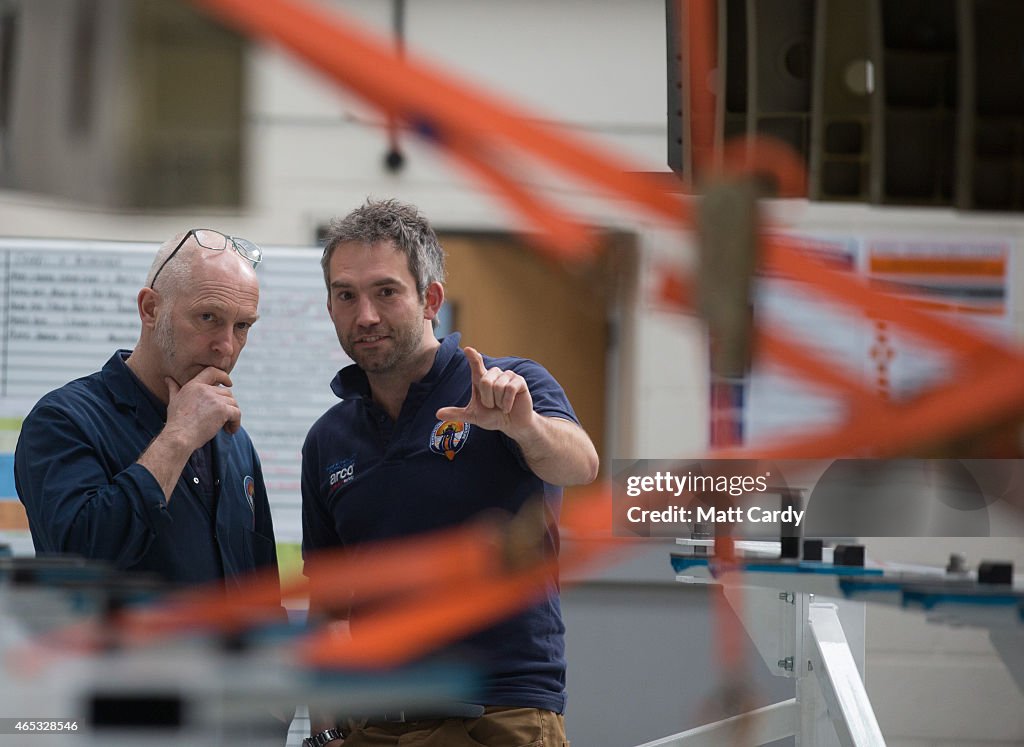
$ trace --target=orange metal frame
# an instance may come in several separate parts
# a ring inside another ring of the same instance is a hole
[[[300,0],[193,0],[197,5],[246,34],[284,46],[295,55],[435,143],[497,193],[521,219],[530,236],[548,253],[569,260],[585,258],[591,246],[588,228],[550,200],[533,194],[517,178],[516,159],[526,156],[682,230],[692,225],[689,199],[665,190],[663,180],[632,170],[629,165],[576,135],[565,134],[514,106],[451,76],[408,52],[403,55],[341,17]],[[938,349],[955,352],[961,365],[957,376],[938,388],[897,404],[883,399],[862,384],[843,376],[807,347],[767,330],[758,330],[756,353],[846,402],[849,422],[826,432],[804,434],[784,442],[724,449],[708,456],[777,458],[782,457],[890,456],[927,448],[1024,413],[1024,358],[1020,350],[992,341],[827,267],[781,233],[768,233],[763,240],[761,266],[804,282],[842,304],[887,321]],[[695,158],[708,160],[713,151],[714,96],[704,84],[715,65],[715,3],[711,0],[689,0],[689,72]],[[784,145],[765,139],[727,144],[720,159],[726,173],[771,172],[785,193],[800,193],[807,178],[801,160]],[[688,279],[676,278],[675,288],[685,287]]]
[[[663,180],[631,170],[629,164],[471,86],[408,53],[303,0],[192,0],[196,5],[245,34],[283,47],[441,148],[507,202],[544,253],[566,261],[585,260],[592,245],[590,228],[547,198],[533,194],[519,179],[516,166],[524,156],[634,206],[637,210],[682,230],[692,225],[689,198],[665,189]],[[934,347],[953,352],[960,364],[957,377],[906,402],[888,402],[799,343],[763,327],[756,332],[756,353],[846,402],[848,423],[826,432],[801,435],[781,444],[724,448],[707,456],[757,458],[896,455],[955,438],[1024,413],[1024,358],[1018,349],[972,334],[948,321],[871,288],[814,258],[781,233],[766,232],[762,238],[761,267],[805,282],[841,304],[889,322]],[[540,596],[557,570],[552,559],[542,559],[518,569],[504,567],[494,559],[496,528],[478,525],[366,551],[359,556],[327,554],[307,564],[308,578],[285,580],[285,597],[312,593],[323,599],[388,598],[352,639],[320,631],[298,643],[298,653],[309,663],[339,666],[390,666],[407,661],[455,637],[505,616]],[[117,636],[140,643],[198,628],[233,629],[270,616],[277,610],[278,592],[276,578],[253,577],[240,594],[225,599],[221,591],[185,594],[151,609],[125,613],[114,620]],[[714,1],[689,0],[690,68],[695,157],[708,160],[713,152],[713,97],[703,84],[715,63]],[[592,539],[563,552],[559,565],[564,569],[591,563],[607,553],[612,510],[609,490],[600,488],[564,509],[561,525],[578,536]],[[772,172],[785,193],[799,193],[805,181],[804,167],[793,153],[776,143],[761,140],[728,145],[717,159],[726,173]],[[53,644],[99,646],[112,634],[89,625],[66,629],[34,649],[35,656]],[[691,278],[667,274],[661,288],[664,299],[689,309]],[[738,667],[739,629],[729,625],[718,638],[720,657],[732,672]]]

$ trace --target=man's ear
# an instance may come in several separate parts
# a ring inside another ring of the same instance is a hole
[[[425,291],[425,298],[424,319],[432,321],[436,318],[443,303],[444,299],[444,286],[439,282],[436,281],[429,284]]]
[[[142,325],[145,328],[152,329],[156,326],[157,312],[161,300],[159,292],[146,286],[139,291],[137,299],[137,304]]]

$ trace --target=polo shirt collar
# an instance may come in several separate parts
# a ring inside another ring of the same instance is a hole
[[[436,353],[434,363],[426,375],[418,382],[413,383],[410,389],[430,388],[439,380],[454,360],[462,357],[460,349],[461,333],[454,332],[441,339],[441,344]]]
[[[352,364],[340,370],[331,383],[332,391],[341,399],[369,399],[371,394],[368,379],[364,371],[356,364]],[[441,339],[441,344],[436,353],[432,367],[424,377],[418,382],[414,382],[412,387],[431,386],[439,379],[445,370],[460,351],[461,333],[454,332]]]

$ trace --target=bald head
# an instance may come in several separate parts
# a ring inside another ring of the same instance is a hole
[[[148,387],[161,398],[166,398],[165,376],[174,379],[181,387],[208,366],[230,373],[246,341],[249,329],[258,317],[259,284],[252,263],[240,254],[228,240],[223,251],[198,244],[194,236],[182,233],[161,246],[148,274],[147,285],[139,293],[138,304],[142,326],[140,339],[128,362]]]
[[[155,281],[159,280],[160,287],[156,289],[166,298],[173,298],[190,285],[195,268],[223,262],[228,265],[239,264],[250,272],[242,273],[256,280],[251,261],[232,249],[231,242],[226,242],[223,250],[213,249],[200,245],[193,232],[180,232],[162,244],[156,254],[146,277],[146,286],[155,288]],[[181,243],[187,235],[187,241]]]

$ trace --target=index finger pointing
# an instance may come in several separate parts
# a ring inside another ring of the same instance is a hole
[[[470,366],[473,383],[479,382],[486,372],[486,368],[481,355],[477,350],[468,346],[464,348],[464,353]]]

